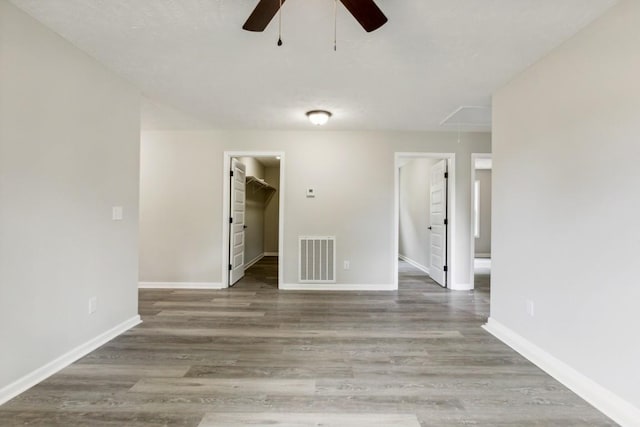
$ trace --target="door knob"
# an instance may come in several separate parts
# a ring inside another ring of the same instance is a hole
[[[428,230],[432,230],[432,226],[430,226],[429,225]]]

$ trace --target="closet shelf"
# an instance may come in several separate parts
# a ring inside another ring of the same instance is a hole
[[[276,191],[276,188],[269,184],[263,180],[255,177],[253,176],[247,176],[246,178],[246,182],[247,186],[253,185],[259,189],[263,189],[269,191]]]
[[[263,192],[263,198],[262,202],[266,205],[276,193],[277,189],[263,180],[252,176],[246,176],[246,184],[247,188],[251,188],[253,193],[258,193]]]

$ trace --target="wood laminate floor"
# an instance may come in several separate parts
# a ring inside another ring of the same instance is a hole
[[[140,307],[143,323],[105,345],[0,408],[0,425],[75,426],[190,426],[211,427],[260,426],[604,426],[616,425],[560,384],[480,328],[489,314],[489,276],[477,277],[478,289],[472,292],[452,292],[441,288],[406,263],[401,263],[399,292],[319,292],[277,291],[277,264],[275,258],[266,258],[248,271],[246,277],[232,289],[219,291],[195,290],[140,290]]]

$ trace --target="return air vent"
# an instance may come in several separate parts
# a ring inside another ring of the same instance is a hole
[[[319,237],[299,236],[299,279],[300,283],[335,283],[335,266],[336,264],[335,259],[336,255],[335,250],[335,236]]]

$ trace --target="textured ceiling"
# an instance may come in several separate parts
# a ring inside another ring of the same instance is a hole
[[[617,0],[376,0],[390,21],[378,31],[366,34],[343,6],[338,9],[338,51],[333,51],[333,0],[288,0],[283,8],[283,47],[277,47],[277,21],[273,21],[264,33],[252,33],[241,30],[242,25],[256,4],[257,0],[11,0],[18,6],[135,84],[155,103],[165,103],[210,126],[232,129],[305,129],[310,127],[303,113],[318,108],[330,110],[335,114],[327,128],[359,130],[423,130],[452,129],[440,123],[460,106],[490,106],[492,92],[599,16]],[[149,108],[150,114],[158,108]]]

